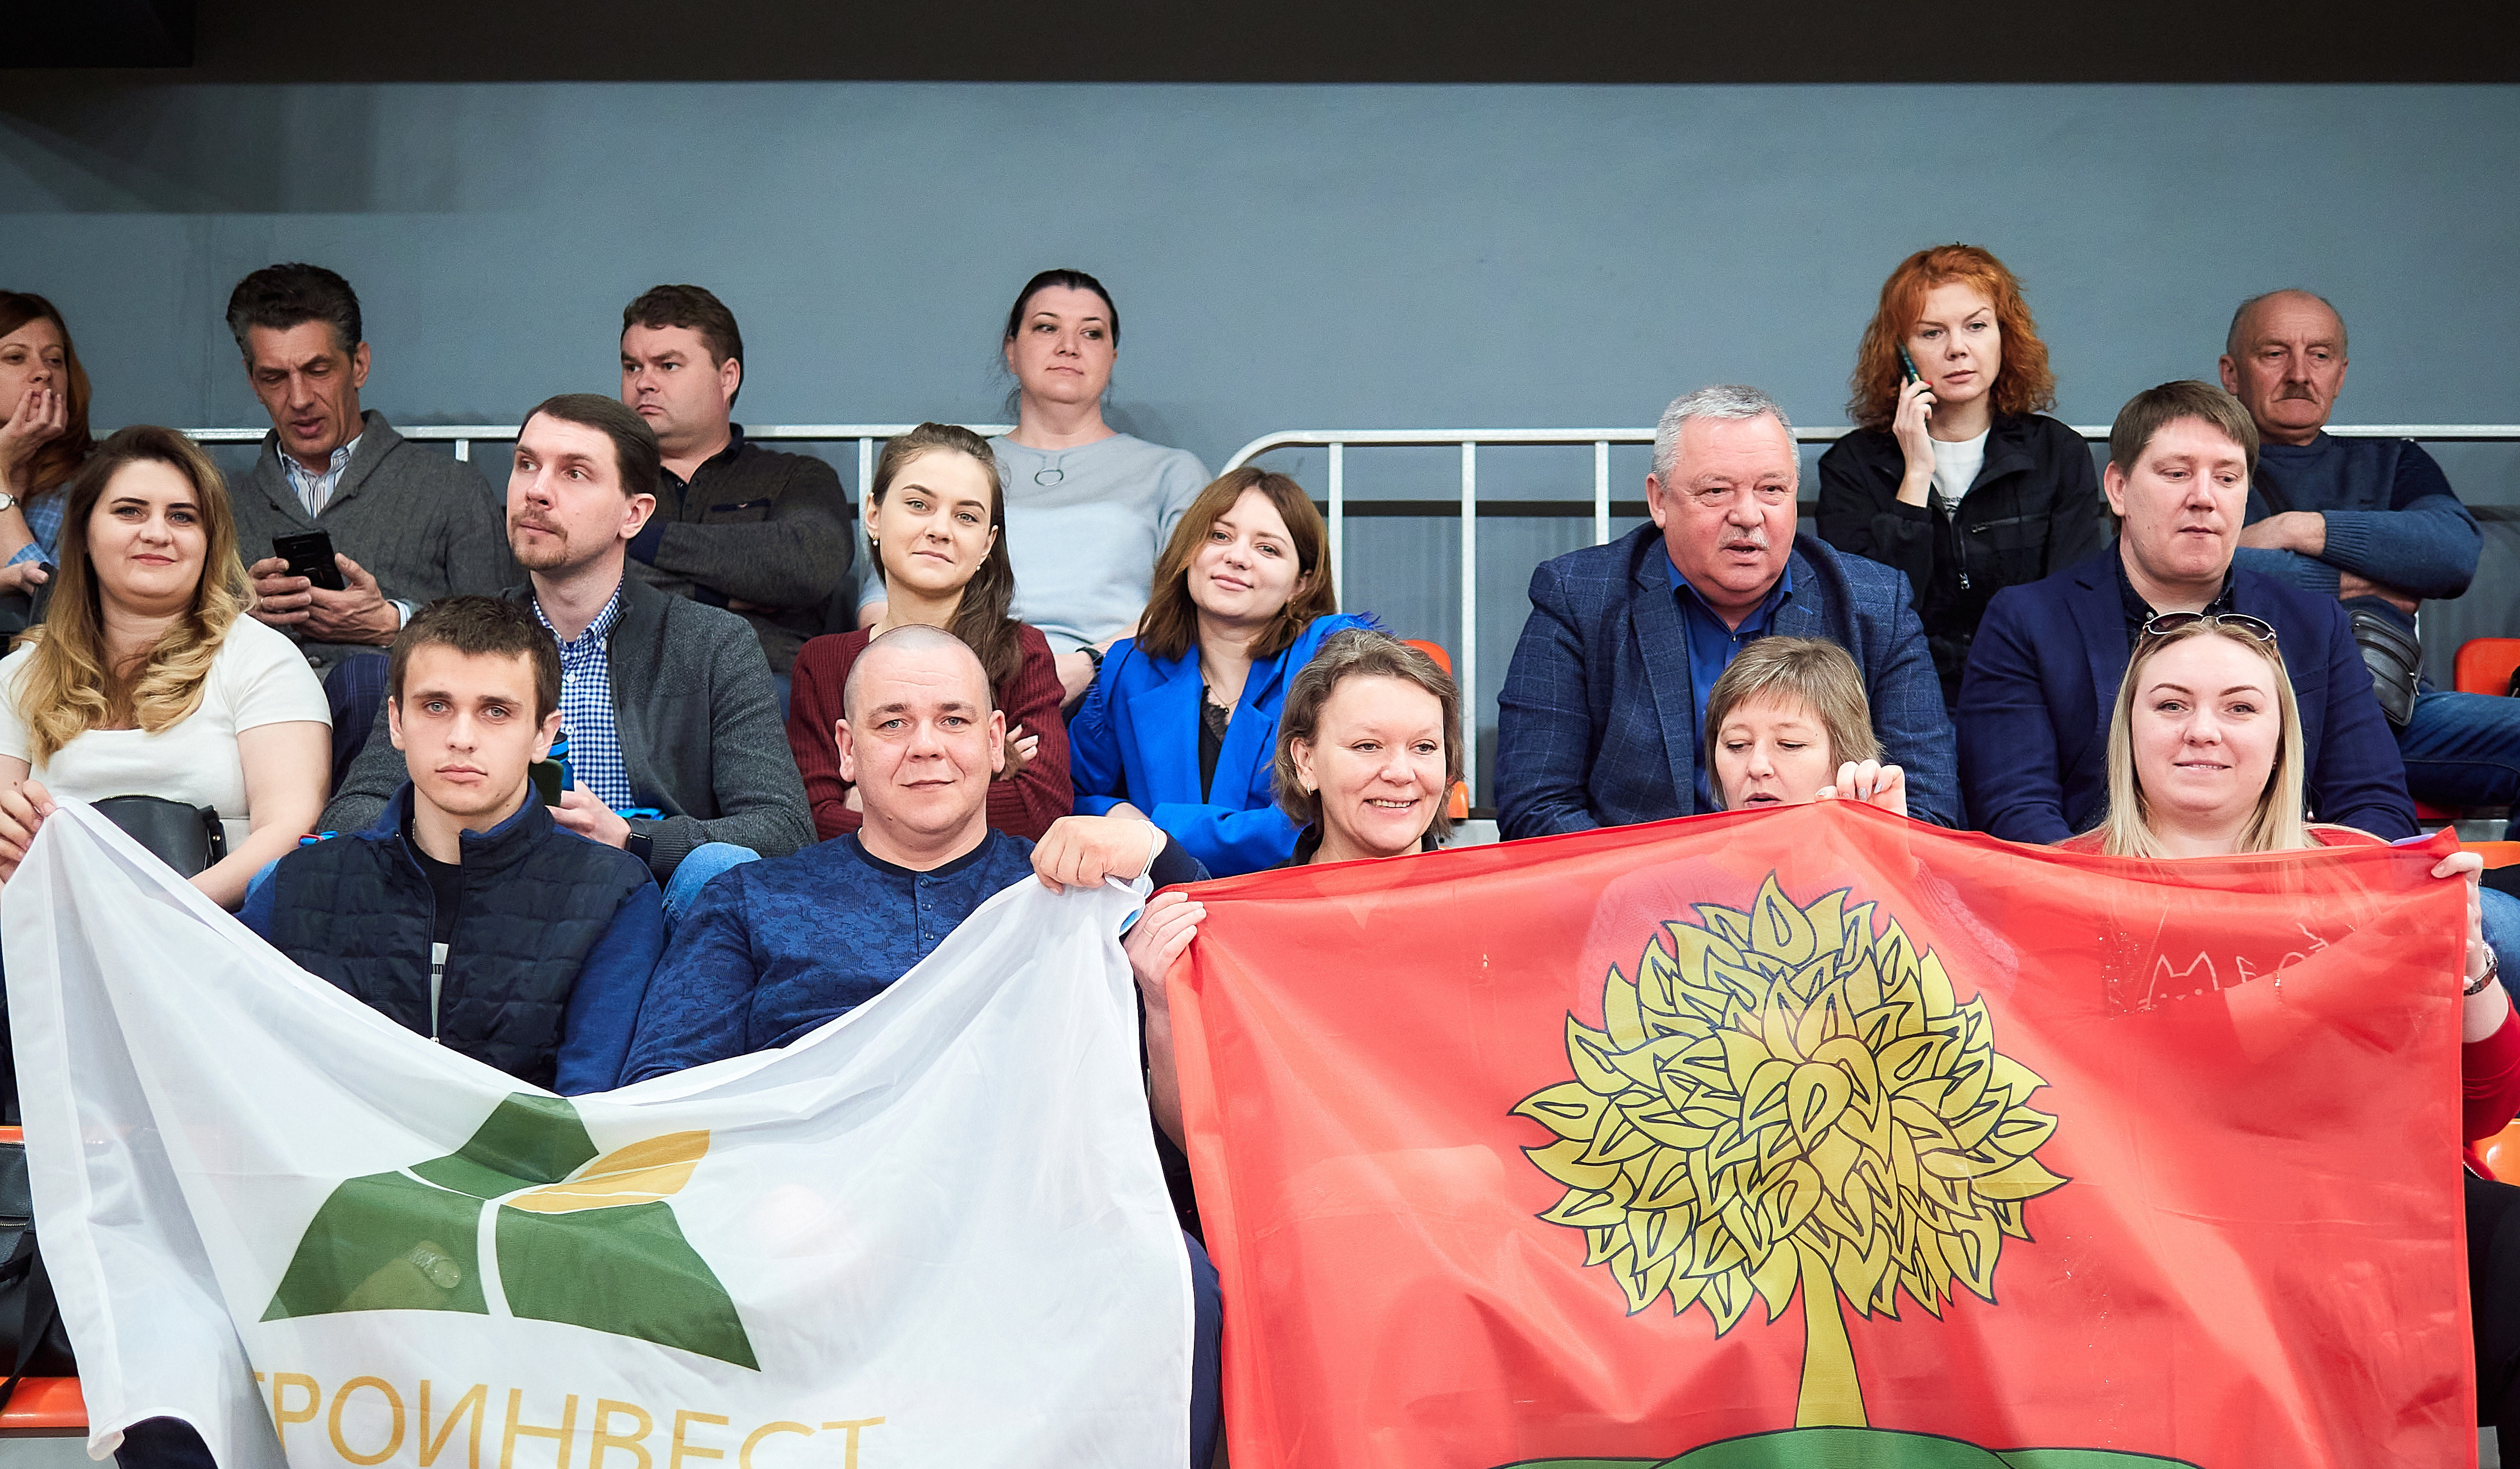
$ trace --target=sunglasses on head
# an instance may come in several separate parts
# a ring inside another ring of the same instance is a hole
[[[2272,625],[2257,617],[2236,613],[2204,613],[2183,611],[2159,614],[2143,624],[2140,633],[2142,640],[2148,641],[2160,639],[2186,627],[2201,624],[2236,631],[2262,644],[2272,645],[2277,643],[2277,633]]]

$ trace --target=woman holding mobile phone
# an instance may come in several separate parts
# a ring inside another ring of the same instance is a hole
[[[2054,379],[2016,277],[1997,258],[1977,245],[1950,245],[1916,252],[1891,273],[1861,343],[1849,410],[1860,427],[1833,445],[1820,460],[1819,534],[1832,547],[1899,568],[1911,581],[1948,705],[1956,704],[1971,640],[1990,599],[2000,589],[2040,579],[2099,550],[2105,538],[2104,506],[2090,449],[2070,427],[2040,412],[2053,406]]]

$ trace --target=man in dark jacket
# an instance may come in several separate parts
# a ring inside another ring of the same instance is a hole
[[[1799,455],[1782,410],[1758,389],[1722,385],[1677,399],[1662,416],[1645,491],[1654,521],[1614,542],[1545,561],[1531,578],[1531,609],[1501,693],[1496,793],[1503,831],[1508,839],[1644,822],[1721,809],[1700,757],[1699,727],[1714,681],[1746,643],[1767,635],[1829,639],[1847,649],[1863,672],[1882,760],[1905,767],[1912,815],[1956,827],[1960,808],[1945,703],[1905,576],[1795,533]]]
[[[2234,316],[2220,364],[2223,384],[2246,406],[2263,441],[2235,564],[2345,605],[2402,754],[2411,795],[2450,807],[2520,803],[2520,700],[2434,690],[2421,680],[2415,615],[2421,600],[2457,598],[2467,590],[2481,556],[2481,531],[2433,458],[2411,439],[2335,438],[2324,431],[2348,369],[2346,326],[2328,302],[2305,290],[2278,290],[2244,301]]]
[[[2113,424],[2103,489],[2124,522],[2117,546],[2058,574],[1996,596],[1975,640],[1958,709],[1961,777],[1972,824],[2007,840],[2048,844],[2095,827],[2107,810],[2107,738],[2115,700],[2138,631],[2152,616],[2170,612],[2238,612],[2272,624],[2299,703],[2306,757],[2306,794],[2316,821],[2350,824],[2393,840],[2416,829],[2400,761],[2341,606],[2232,563],[2258,451],[2255,427],[2237,400],[2206,383],[2165,383],[2132,399]]]
[[[571,1095],[614,1087],[664,935],[659,891],[637,859],[561,829],[539,798],[529,774],[559,734],[561,669],[553,641],[525,609],[495,598],[462,597],[429,603],[397,636],[389,663],[388,731],[409,774],[372,828],[302,848],[273,865],[249,894],[241,918],[290,958],[413,1030],[526,1082]]]
[[[814,839],[806,803],[757,638],[741,617],[660,592],[624,571],[624,549],[652,512],[658,462],[654,435],[640,419],[609,397],[569,393],[540,404],[521,425],[509,483],[509,524],[513,551],[529,571],[529,584],[505,595],[526,608],[558,645],[562,673],[561,707],[572,780],[554,816],[562,826],[641,858],[665,887],[669,912],[738,847],[746,855],[781,856]],[[344,831],[368,825],[402,779],[401,761],[374,736],[323,818],[328,826]],[[706,845],[720,848],[685,875],[684,861]]]
[[[656,511],[628,548],[635,574],[663,590],[741,613],[755,629],[773,672],[786,679],[803,641],[824,632],[827,609],[854,559],[854,516],[835,471],[821,459],[767,450],[747,441],[730,416],[744,376],[742,343],[735,317],[712,293],[694,285],[655,286],[625,308],[620,341],[621,400],[651,425],[660,445],[663,467]]]

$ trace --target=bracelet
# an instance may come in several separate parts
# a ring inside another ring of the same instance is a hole
[[[2461,993],[2463,997],[2473,997],[2481,993],[2498,980],[2498,957],[2490,947],[2487,952],[2487,962],[2484,974],[2471,984],[2464,986]]]
[[[1160,826],[1148,822],[1152,838],[1148,857],[1145,867],[1139,876],[1142,878],[1150,877],[1152,868],[1163,848],[1166,834]]]
[[[1085,645],[1079,649],[1089,660],[1098,675],[1103,665],[1105,653],[1098,646],[1090,643]]]

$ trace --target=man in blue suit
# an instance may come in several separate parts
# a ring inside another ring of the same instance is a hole
[[[1951,728],[1905,575],[1836,550],[1795,530],[1799,455],[1784,412],[1757,388],[1716,385],[1677,399],[1661,417],[1645,492],[1653,521],[1611,543],[1556,556],[1534,571],[1529,616],[1501,693],[1496,793],[1504,836],[1516,838],[1664,819],[1722,809],[1699,758],[1702,714],[1714,681],[1743,645],[1763,636],[1824,638],[1845,646],[1863,672],[1883,760],[1906,768],[1911,814],[1952,826],[1960,817]]]
[[[2107,735],[2115,701],[2138,628],[2156,614],[2178,611],[2245,613],[2272,624],[2300,706],[2306,756],[2306,794],[2315,820],[2353,825],[2392,840],[2413,834],[2416,826],[2399,750],[2377,703],[2346,611],[2339,602],[2234,565],[2258,457],[2259,436],[2246,409],[2227,392],[2201,381],[2155,386],[2127,403],[2112,427],[2104,491],[2123,523],[2119,544],[2043,581],[2003,590],[1993,600],[1974,643],[1957,709],[1962,780],[1973,824],[2001,838],[2052,843],[2098,825],[2107,808]]]

